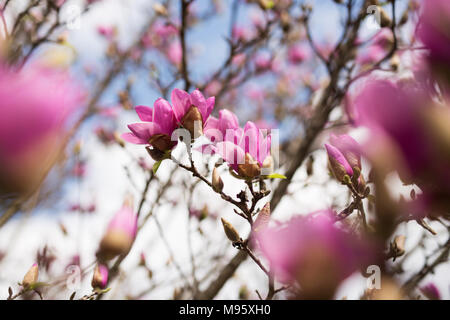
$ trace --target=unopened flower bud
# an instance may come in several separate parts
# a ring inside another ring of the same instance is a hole
[[[122,147],[123,149],[125,146],[125,141],[121,138],[119,133],[116,130],[113,135],[114,135],[114,138],[118,145]]]
[[[234,243],[242,241],[237,231],[232,225],[232,224],[222,218],[221,219],[225,233],[228,239]]]
[[[126,254],[130,250],[135,238],[137,230],[137,217],[133,210],[133,206],[131,197],[128,197],[124,202],[122,207],[114,216],[109,224],[106,232],[100,244],[100,247],[97,255],[100,260],[107,261],[119,255]]]
[[[245,163],[243,164],[238,164],[238,172],[240,176],[247,178],[253,178],[259,176],[261,173],[261,169],[257,161],[248,153],[246,153],[245,156]]]
[[[438,289],[433,283],[430,283],[420,288],[420,290],[424,296],[431,300],[439,300],[442,298]]]
[[[325,143],[326,151],[327,151],[330,168],[333,174],[338,181],[343,182],[345,176],[349,177],[353,175],[353,171],[350,165],[342,153],[338,149],[331,145]]]
[[[386,11],[382,8],[379,8],[380,14],[380,25],[382,28],[386,27],[390,27],[392,23],[392,22]]]
[[[402,26],[408,22],[409,16],[409,10],[405,10],[403,13],[399,22],[399,26]]]
[[[265,175],[270,175],[274,170],[274,165],[272,156],[268,155],[264,160],[262,166],[263,171]]]
[[[146,150],[153,160],[158,161],[163,160],[165,157],[165,153],[155,148],[147,147],[146,146]]]
[[[252,227],[253,232],[259,232],[265,228],[268,224],[270,220],[270,216],[271,212],[270,207],[270,202],[267,202],[261,210],[258,215]]]
[[[400,65],[400,60],[398,55],[396,53],[390,60],[390,64],[392,69],[395,71],[397,71]]]
[[[154,11],[158,14],[163,16],[167,16],[168,12],[165,6],[164,6],[160,3],[154,3],[153,6]]]
[[[405,243],[406,237],[402,235],[398,236],[396,236],[393,241],[393,242],[390,243],[390,257],[391,255],[393,259],[395,262],[395,259],[401,256],[405,253]]]
[[[108,282],[108,270],[106,266],[101,264],[98,264],[95,269],[91,284],[94,289],[99,288],[101,289],[105,289]]]
[[[36,283],[38,280],[39,271],[37,263],[34,263],[32,266],[25,275],[21,283],[24,288],[27,288]]]
[[[149,144],[150,144],[159,151],[164,152],[167,150],[171,150],[174,145],[174,143],[168,135],[164,134],[154,134],[149,140]]]
[[[212,174],[212,184],[213,188],[216,192],[220,192],[223,190],[224,184],[220,176],[216,167],[214,167]]]
[[[200,111],[196,106],[192,105],[182,118],[181,123],[184,128],[188,130],[191,136],[191,139],[195,139],[203,134],[203,122],[202,115]]]

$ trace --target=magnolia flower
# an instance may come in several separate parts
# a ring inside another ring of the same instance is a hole
[[[370,80],[354,100],[354,106],[358,115],[357,123],[367,127],[370,132],[370,138],[363,150],[365,154],[371,161],[378,172],[386,174],[390,171],[394,170],[398,172],[403,182],[408,184],[415,183],[424,193],[413,204],[418,206],[417,210],[412,210],[409,212],[419,217],[425,214],[442,215],[448,214],[450,189],[450,145],[448,141],[448,123],[450,123],[450,110],[444,106],[436,106],[422,86],[416,83],[400,81],[395,82],[387,80]]]
[[[351,167],[352,168],[358,167],[361,171],[361,155],[360,146],[356,140],[354,140],[350,135],[344,134],[337,136],[335,134],[331,134],[330,139],[330,144],[339,150],[343,155]]]
[[[110,40],[115,36],[116,32],[116,31],[115,27],[111,26],[110,26],[100,25],[102,26],[98,26],[97,31],[99,34],[109,40]]]
[[[97,288],[103,289],[107,287],[106,286],[108,282],[108,269],[105,265],[99,264],[97,264],[95,269],[91,283],[91,284],[94,289]]]
[[[127,198],[124,203],[121,209],[117,212],[115,214],[108,226],[106,232],[101,241],[99,250],[97,254],[98,258],[102,261],[110,260],[115,257],[129,252],[136,236],[137,230],[137,216],[132,207],[132,201]]]
[[[242,130],[239,126],[239,121],[236,115],[232,112],[226,109],[219,110],[219,118],[217,118],[210,116],[204,128],[205,136],[213,142],[217,143],[223,141],[230,141],[236,143],[242,134]]]
[[[167,48],[166,52],[167,54],[167,58],[168,58],[170,62],[176,65],[180,65],[182,61],[183,53],[182,47],[180,42],[178,41],[173,41]]]
[[[343,135],[337,136],[332,133],[330,140],[331,145],[326,143],[325,146],[328,156],[330,168],[333,174],[339,182],[343,182],[346,175],[350,177],[353,176],[355,168],[361,171],[361,159],[360,148],[357,142],[351,137],[347,135]]]
[[[272,58],[269,53],[260,53],[259,55],[258,53],[254,59],[254,62],[256,70],[260,72],[263,72],[271,70],[273,66],[272,63],[273,63]]]
[[[420,288],[420,290],[428,299],[433,300],[439,300],[441,299],[441,295],[438,288],[432,283],[430,283]]]
[[[353,175],[353,169],[339,149],[329,144],[325,144],[326,151],[327,151],[330,168],[333,174],[338,181],[343,182],[346,175],[350,177]]]
[[[448,31],[450,28],[450,2],[447,0],[424,1],[423,13],[421,18],[421,22],[418,28],[418,36],[423,43],[430,49],[430,62],[440,68],[444,65],[448,73],[450,66],[450,58],[449,54],[450,50],[450,35]]]
[[[338,285],[360,267],[366,263],[364,257],[369,257],[369,251],[363,251],[364,248],[354,235],[337,228],[334,223],[332,211],[326,210],[303,216],[298,216],[293,218],[281,227],[267,227],[255,234],[258,243],[263,255],[268,259],[279,281],[286,283],[298,283],[301,288],[301,298],[314,299],[331,299]]]
[[[177,122],[182,126],[189,131],[193,139],[202,135],[204,126],[208,119],[214,107],[215,102],[215,98],[211,97],[206,99],[201,92],[197,89],[190,94],[185,91],[179,89],[175,89],[172,91],[171,98],[173,107],[173,111]]]
[[[301,63],[309,57],[308,52],[305,47],[298,45],[294,45],[289,48],[288,53],[288,60],[293,64],[299,64]]]
[[[253,178],[259,176],[261,173],[261,169],[266,166],[270,159],[271,137],[269,134],[266,138],[261,130],[258,129],[254,123],[249,121],[245,126],[243,130],[237,129],[235,130],[234,135],[226,135],[234,140],[234,141],[227,138],[225,141],[217,143],[216,150],[237,174],[244,178]]]
[[[160,37],[164,39],[172,35],[176,35],[178,33],[178,29],[177,28],[174,24],[170,23],[166,23],[159,21],[152,26],[151,31],[155,33]]]
[[[131,133],[125,133],[120,136],[126,141],[135,144],[150,144],[153,148],[162,153],[171,150],[176,144],[176,142],[171,140],[171,137],[173,132],[177,126],[176,123],[175,115],[171,106],[166,100],[160,98],[155,101],[153,108],[145,106],[137,106],[135,109],[139,117],[144,122],[129,124],[128,127],[131,131]]]
[[[414,174],[428,167],[430,162],[430,146],[423,130],[423,119],[421,109],[425,109],[428,103],[421,94],[421,92],[416,90],[416,87],[409,83],[394,82],[387,80],[374,80],[368,82],[359,94],[354,98],[354,106],[356,110],[357,118],[357,124],[366,126],[370,129],[372,136],[373,143],[366,149],[366,152],[375,156],[386,143],[394,143],[393,148],[398,150],[402,155],[403,161],[405,161],[410,173]],[[391,155],[391,160],[394,155]]]
[[[68,133],[71,120],[75,120],[77,111],[81,111],[80,108],[84,99],[84,93],[79,86],[75,84],[66,72],[53,70],[36,65],[30,66],[20,71],[12,70],[0,65],[0,191],[13,192],[27,192],[32,191],[40,184],[59,157],[63,147],[64,140]]]

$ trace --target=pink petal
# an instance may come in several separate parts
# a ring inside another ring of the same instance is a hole
[[[215,97],[209,97],[206,101],[206,118],[207,118],[211,115],[213,108],[214,110],[215,102]]]
[[[224,109],[219,111],[220,125],[221,130],[225,131],[227,129],[237,129],[239,126],[239,122],[237,116],[232,112],[226,109]]]
[[[162,133],[167,133],[170,137],[175,127],[175,121],[173,111],[171,105],[164,99],[160,98],[155,101],[154,106],[154,117],[153,121],[161,127]]]
[[[182,90],[178,89],[174,89],[172,92],[171,97],[173,108],[174,113],[177,121],[180,122],[183,117],[189,108],[191,103],[189,94],[186,92]]]
[[[153,122],[146,122],[144,123],[137,123],[129,124],[128,127],[134,134],[137,137],[147,141],[149,140],[151,136],[159,133],[163,133],[159,125]]]
[[[245,152],[238,146],[230,142],[226,141],[224,142],[219,142],[216,147],[217,147],[217,153],[220,154],[224,161],[225,161],[232,167],[236,170],[237,170],[237,165],[240,164],[244,164],[245,162]]]
[[[141,121],[152,122],[153,114],[153,109],[147,106],[137,106],[136,105],[135,110],[139,117]]]
[[[342,153],[336,148],[335,147],[325,143],[325,147],[329,157],[334,159],[336,162],[340,164],[348,175],[351,176],[353,175],[353,171],[350,165]]]
[[[121,138],[126,141],[130,143],[137,144],[148,144],[148,141],[147,141],[143,139],[139,138],[132,133],[125,133],[121,135]]]
[[[202,115],[203,121],[206,121],[209,114],[207,114],[207,105],[206,100],[201,92],[197,89],[190,94],[190,100],[192,104],[193,105],[197,107]]]
[[[253,122],[249,121],[245,125],[244,129],[244,133],[239,144],[241,148],[246,152],[244,153],[249,153],[255,160],[259,158],[258,156],[259,150],[259,131],[255,124]]]

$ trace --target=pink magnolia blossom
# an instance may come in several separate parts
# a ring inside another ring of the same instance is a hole
[[[101,25],[102,26],[98,26],[97,31],[99,34],[109,40],[111,40],[115,35],[116,31],[115,27],[111,26],[107,26]]]
[[[172,107],[169,102],[161,98],[160,98],[155,101],[153,108],[145,106],[137,106],[135,109],[139,117],[142,122],[127,125],[131,132],[132,133],[126,133],[121,136],[125,141],[136,144],[149,144],[161,152],[164,152],[172,149],[177,144],[171,140],[171,136],[176,127],[176,119]]]
[[[288,59],[290,63],[295,64],[299,64],[306,60],[309,56],[309,52],[306,49],[306,48],[300,45],[294,45],[289,48],[288,53]]]
[[[214,107],[215,101],[215,97],[205,98],[201,92],[197,89],[190,94],[185,91],[178,89],[174,89],[171,94],[171,98],[174,114],[177,122],[191,133],[191,137],[195,138],[203,134],[203,129]],[[196,121],[198,125],[196,127]]]
[[[53,70],[35,65],[19,71],[9,69],[0,65],[0,190],[6,190],[20,192],[32,189],[41,181],[57,159],[60,152],[63,147],[62,143],[69,129],[70,124],[75,118],[84,100],[84,92],[65,72]]]
[[[239,121],[236,115],[232,112],[226,109],[219,110],[219,118],[213,117],[215,116],[210,116],[207,121],[204,128],[204,133],[207,138],[213,143],[211,144],[202,146],[200,151],[204,154],[215,154],[217,150],[215,146],[218,142],[229,141],[233,143],[237,143],[242,135],[242,130],[239,126]]]
[[[167,57],[171,63],[175,64],[176,65],[180,65],[182,60],[183,51],[182,50],[181,43],[178,41],[173,41],[168,47],[166,51]]]
[[[421,21],[417,30],[417,36],[429,50],[428,59],[429,67],[434,76],[441,80],[441,85],[446,96],[450,96],[450,31],[450,2],[446,0],[434,0],[424,2],[423,12],[421,16]]]
[[[243,131],[239,127],[239,121],[236,115],[232,112],[226,109],[219,110],[219,118],[217,118],[210,116],[204,128],[205,136],[213,142],[218,142],[222,141],[227,140],[234,142],[236,138],[240,137],[239,131]],[[217,139],[216,133],[219,132],[222,139]],[[228,139],[225,138],[228,136]]]
[[[114,216],[108,225],[107,232],[121,232],[125,234],[130,238],[134,239],[137,229],[137,217],[131,207],[125,204]]]
[[[444,63],[449,69],[450,62],[450,58],[449,54],[450,50],[450,2],[446,0],[433,0],[424,2],[422,19],[418,29],[418,36],[423,43],[430,49],[430,59],[431,63]]]
[[[411,82],[382,80],[370,80],[354,100],[354,105],[358,115],[358,124],[365,126],[370,129],[370,137],[368,143],[363,149],[368,158],[377,166],[385,171],[396,170],[399,174],[404,183],[414,183],[422,189],[423,193],[415,202],[416,210],[411,210],[412,214],[422,216],[428,214],[439,215],[448,211],[450,190],[450,158],[448,153],[447,134],[450,111],[447,107],[435,106],[428,94],[420,84]]]
[[[263,72],[268,71],[272,69],[272,57],[267,53],[261,53],[255,56],[254,60],[255,67],[259,72]]]
[[[242,53],[240,54],[234,55],[232,59],[232,64],[236,66],[242,66],[244,63],[246,59],[246,55]]]
[[[439,300],[441,299],[441,295],[438,288],[433,283],[429,283],[426,285],[421,287],[420,290],[428,299],[433,300]]]
[[[331,299],[336,289],[340,283],[368,261],[370,253],[356,236],[336,227],[333,217],[334,213],[328,209],[304,216],[298,216],[293,218],[284,225],[277,227],[266,227],[255,234],[256,242],[262,253],[269,261],[278,280],[287,283],[300,283],[302,298],[322,299]]]
[[[233,39],[244,42],[249,41],[253,36],[253,35],[250,29],[246,27],[238,26],[234,26],[232,31],[232,35]]]
[[[217,151],[226,162],[241,176],[245,178],[253,178],[261,174],[261,170],[265,164],[265,160],[270,156],[271,140],[270,134],[265,137],[263,131],[257,128],[255,124],[249,121],[246,124],[243,130],[237,128],[232,135],[228,134],[225,141],[217,143],[216,148]]]
[[[335,134],[331,134],[330,139],[330,144],[339,150],[343,155],[352,168],[359,167],[357,168],[361,169],[361,153],[360,146],[357,141],[350,136],[346,134],[344,134],[337,136]]]
[[[152,28],[152,32],[155,33],[160,37],[164,39],[168,38],[170,36],[178,34],[178,30],[176,26],[171,23],[165,23],[158,21],[160,22],[155,23]]]
[[[222,89],[222,85],[219,80],[216,80],[209,82],[207,86],[205,88],[205,93],[210,96],[214,96],[218,94],[221,90]]]
[[[108,273],[109,275],[108,269],[105,265],[101,264],[98,264],[95,269],[91,284],[94,289],[97,288],[103,289],[106,288],[108,281]]]
[[[407,84],[397,83],[387,80],[375,80],[367,82],[363,89],[354,99],[354,105],[357,115],[357,124],[366,126],[370,129],[374,139],[385,137],[393,141],[400,147],[406,161],[411,172],[417,172],[426,167],[430,160],[429,155],[429,147],[421,127],[423,127],[423,121],[420,110],[427,107],[427,102],[421,94],[414,86]]]
[[[101,241],[99,250],[97,254],[98,258],[102,261],[111,259],[118,255],[128,253],[135,239],[137,231],[137,216],[133,210],[131,201],[127,199],[121,209],[115,213],[108,226],[106,232]]]
[[[330,168],[333,174],[336,178],[340,182],[344,181],[344,178],[347,174],[350,178],[353,174],[353,170],[351,166],[345,157],[339,149],[329,144],[325,144],[326,151],[327,151]]]

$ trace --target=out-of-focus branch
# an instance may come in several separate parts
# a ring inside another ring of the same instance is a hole
[[[441,252],[437,258],[429,265],[425,263],[424,267],[416,274],[406,281],[403,287],[407,293],[411,293],[428,274],[433,272],[434,270],[439,264],[449,262],[450,246],[450,237],[446,243],[442,246],[440,250]]]
[[[186,37],[187,25],[188,9],[190,4],[193,0],[181,0],[181,18],[180,37],[182,52],[181,73],[184,80],[185,81],[184,88],[187,91],[190,87],[190,81],[188,69],[187,49],[186,46]]]

